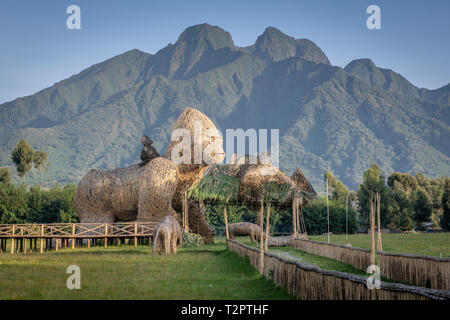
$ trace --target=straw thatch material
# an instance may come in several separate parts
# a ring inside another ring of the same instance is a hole
[[[253,223],[245,222],[241,222],[239,223],[232,223],[228,225],[228,234],[230,239],[235,239],[236,236],[250,236],[251,242],[255,242],[255,239],[259,241],[261,232],[261,230],[259,226]]]
[[[80,180],[74,199],[75,207],[82,223],[110,223],[118,221],[159,221],[167,214],[177,215],[172,208],[171,202],[178,183],[178,167],[166,158],[156,158],[142,166],[138,165],[107,171],[92,169]]]
[[[439,258],[430,256],[412,255],[383,252],[377,251],[378,263],[382,275],[393,280],[399,281],[429,288],[445,290],[450,290],[450,258]]]
[[[363,249],[354,247],[349,247],[344,245],[334,244],[310,240],[297,239],[294,240],[294,248],[298,250],[333,259],[349,264],[360,270],[365,272],[370,264],[370,250]]]
[[[107,171],[92,169],[80,181],[75,196],[75,207],[82,223],[99,222],[111,223],[118,221],[160,221],[167,213],[175,216],[182,211],[182,203],[184,191],[200,179],[203,172],[211,165],[204,161],[199,164],[174,164],[170,158],[172,149],[178,142],[172,141],[165,154],[165,158],[161,157],[154,158],[159,154],[150,146],[153,142],[148,136],[143,136],[141,140],[144,146],[141,155],[142,163],[124,168]],[[200,112],[191,108],[186,108],[175,123],[174,129],[186,129],[191,135],[192,160],[194,160],[194,146],[200,147],[202,152],[207,148],[223,160],[224,154],[222,147],[222,139],[216,128],[210,119]],[[193,215],[196,229],[207,241],[213,241],[214,232],[205,221],[201,207],[190,201],[187,215]],[[194,133],[194,127],[197,121],[202,124],[202,134],[197,137]]]
[[[190,198],[188,201],[188,211],[189,221],[188,219],[189,228],[193,233],[201,235],[203,239],[203,243],[208,244],[214,242],[215,231],[207,222],[205,218],[205,213],[206,209],[204,205],[201,201],[194,201]]]
[[[307,193],[314,197],[318,196],[317,195],[317,194],[310,182],[307,180],[301,169],[302,168],[297,168],[296,170],[291,177],[292,181],[296,184],[295,185]],[[309,199],[307,196],[305,199],[307,202]]]
[[[271,247],[292,246],[294,237],[291,234],[290,236],[274,237],[270,237],[268,241],[268,246]]]
[[[179,183],[174,201],[175,205],[181,207],[184,192],[195,183],[201,179],[204,171],[208,169],[211,163],[207,163],[202,156],[201,163],[195,164],[194,150],[197,148],[203,152],[208,147],[213,151],[211,152],[221,158],[218,162],[222,162],[225,156],[222,146],[223,140],[213,122],[205,115],[196,109],[190,108],[186,108],[173,125],[173,131],[179,129],[183,129],[187,131],[191,138],[191,160],[189,164],[178,164],[179,170]],[[166,158],[171,159],[173,149],[180,141],[171,141],[164,155]],[[195,126],[200,124],[202,129],[201,135],[196,135]]]
[[[154,227],[156,231],[155,236],[153,247],[153,254],[160,253],[167,254],[176,253],[178,246],[181,246],[182,242],[182,230],[180,225],[176,219],[172,215],[168,215],[163,218],[161,222]]]
[[[293,181],[280,170],[270,164],[246,164],[213,165],[205,176],[188,190],[188,196],[194,199],[200,199],[207,203],[222,204],[245,204],[254,208],[259,207],[259,201],[263,196],[265,203],[269,202],[278,207],[286,207],[291,206],[291,200],[296,194],[303,198],[308,198],[309,201],[315,199],[316,195],[305,191],[295,185]]]
[[[381,282],[381,289],[368,289],[366,285],[366,278],[361,276],[335,271],[323,270],[315,266],[311,266],[305,265],[297,261],[292,261],[265,251],[264,266],[263,274],[285,289],[290,293],[303,300],[420,300],[425,300],[430,299],[443,300],[450,299],[450,293],[447,291],[443,291],[399,284]],[[234,240],[227,240],[228,249],[235,252],[242,257],[249,258],[250,262],[255,268],[258,267],[259,249],[244,245]]]

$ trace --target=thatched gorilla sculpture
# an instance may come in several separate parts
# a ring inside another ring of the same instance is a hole
[[[250,236],[251,242],[255,242],[255,240],[259,241],[260,237],[261,231],[260,227],[256,224],[248,222],[241,222],[237,223],[232,223],[228,225],[228,230],[229,238],[234,240],[236,236]],[[264,233],[263,235],[263,239],[265,237]]]
[[[192,108],[186,108],[174,124],[173,129],[182,129],[190,135],[191,162],[178,164],[173,161],[173,150],[179,151],[178,141],[171,141],[164,157],[157,157],[146,162],[109,171],[91,169],[81,180],[76,191],[74,200],[76,209],[82,223],[111,223],[119,221],[147,221],[160,222],[167,214],[179,219],[177,212],[181,212],[183,198],[185,190],[202,177],[202,173],[212,164],[204,159],[193,165],[195,150],[211,150],[217,162],[221,162],[225,156],[222,147],[222,139],[212,121],[202,113]],[[215,233],[208,225],[203,217],[201,204],[191,202],[189,204],[189,215],[196,215],[197,228],[196,232],[202,234],[206,241],[212,241]],[[200,137],[195,131],[195,124],[200,124],[202,128]],[[144,148],[150,146],[151,140],[143,139]]]

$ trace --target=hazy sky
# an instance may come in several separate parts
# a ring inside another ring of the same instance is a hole
[[[213,25],[217,25],[230,32],[236,45],[241,46],[251,45],[267,26],[275,26],[283,32],[296,38],[308,38],[321,47],[333,65],[342,66],[357,58],[371,58],[377,66],[392,69],[406,77],[416,86],[434,89],[450,83],[450,0],[421,1],[309,0],[284,1],[212,0],[201,1],[189,0],[177,1],[91,0],[87,1],[45,0],[38,1],[2,0],[0,4],[0,103],[37,92],[94,64],[134,48],[150,53],[155,53],[169,43],[174,43],[182,31],[189,26],[205,22]],[[71,3],[81,7],[81,30],[68,30],[66,26],[66,9]],[[368,30],[366,26],[366,9],[372,3],[381,7],[381,30]]]

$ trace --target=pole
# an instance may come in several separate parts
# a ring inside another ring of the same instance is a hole
[[[328,243],[330,243],[330,231],[329,214],[329,208],[328,191],[328,179],[326,179],[326,194],[327,210],[327,218],[328,234]]]
[[[346,240],[348,240],[348,194],[347,192],[346,199]]]
[[[266,221],[266,226],[265,247],[265,251],[269,250],[268,249],[269,234],[270,228],[270,220],[271,208],[271,204],[269,200],[267,208]]]
[[[260,227],[260,247],[259,262],[258,267],[260,274],[263,274],[264,270],[264,250],[263,243],[264,237],[263,224],[263,219],[264,201],[262,197],[260,200],[259,225]]]
[[[294,238],[298,237],[297,236],[297,216],[295,210],[296,210],[295,205],[295,195],[292,199],[292,233],[294,234]]]
[[[371,197],[370,195],[370,223],[371,243],[371,247],[370,264],[373,265],[375,264],[375,235],[374,231],[375,223],[375,202],[372,195]]]
[[[226,238],[228,241],[229,237],[228,223],[227,216],[227,208],[225,204],[224,208],[224,212],[225,226],[225,230]]]

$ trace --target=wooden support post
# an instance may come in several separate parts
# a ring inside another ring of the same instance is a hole
[[[58,240],[60,239],[56,238],[55,239],[55,250],[58,251],[59,245],[59,241]]]
[[[266,226],[265,247],[265,251],[269,250],[268,249],[269,236],[270,226],[270,221],[271,207],[271,203],[269,202],[267,206],[266,222]]]
[[[137,245],[137,223],[134,223],[134,246],[136,249]]]
[[[15,250],[14,245],[15,243],[14,242],[15,238],[14,240],[15,230],[15,225],[13,225],[12,228],[12,232],[13,238],[11,238],[11,254],[14,254],[14,248]]]
[[[189,231],[189,227],[188,210],[187,192],[186,190],[184,193],[183,205],[184,213],[184,232],[188,233]]]
[[[107,241],[108,243],[107,239],[108,240],[107,236],[108,232],[108,225],[106,222],[105,227],[105,234],[104,243],[104,247],[107,248]]]
[[[91,242],[91,239],[88,239],[87,242],[87,247],[90,248],[91,244],[90,246]]]
[[[296,196],[294,196],[294,198],[292,200],[292,205],[293,223],[293,233],[294,237],[297,237],[297,228],[296,215],[297,217],[296,210]]]
[[[41,231],[40,246],[40,253],[43,253],[44,245],[44,241],[43,237],[44,233],[44,226],[45,225],[41,224]]]
[[[260,229],[260,250],[259,259],[258,270],[262,275],[264,271],[264,245],[263,247],[264,240],[263,221],[264,201],[262,197],[260,200],[259,223]]]
[[[24,236],[23,227],[21,227],[21,242],[20,246],[21,252],[22,252],[26,253],[27,249],[26,240],[23,236]]]
[[[224,213],[225,225],[225,229],[226,239],[229,239],[228,221],[227,216],[227,208],[225,204],[224,209]]]
[[[303,233],[302,226],[301,228],[301,223],[299,211],[299,201],[300,203],[298,196],[296,199],[296,216],[297,228],[297,232],[301,234]]]
[[[75,241],[74,237],[75,233],[75,224],[72,224],[72,235],[73,237],[71,239],[72,249],[76,248],[75,247]]]

